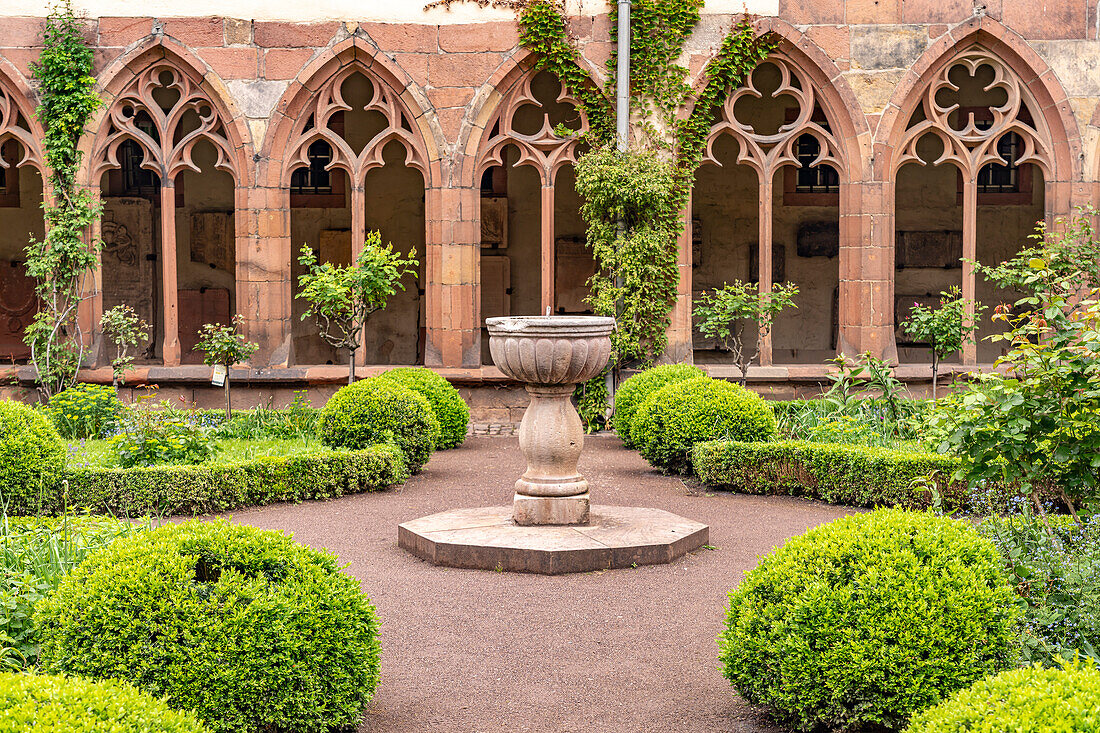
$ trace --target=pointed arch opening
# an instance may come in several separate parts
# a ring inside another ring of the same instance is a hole
[[[587,242],[585,223],[580,215],[581,202],[575,188],[574,164],[582,151],[579,135],[588,130],[588,122],[580,107],[552,72],[524,68],[503,94],[503,99],[485,127],[486,132],[476,155],[476,172],[480,187],[481,254],[480,263],[481,317],[485,318],[513,314],[590,314],[588,280],[594,275],[596,264]],[[491,364],[487,331],[482,327],[482,363]]]
[[[25,272],[25,249],[31,238],[40,239],[44,236],[42,156],[38,141],[40,137],[28,101],[18,93],[16,86],[0,72],[0,272],[0,359],[9,364],[26,362],[30,355],[30,348],[23,341],[24,334],[37,312],[39,303],[35,294],[35,283]]]
[[[941,293],[956,287],[969,302],[971,314],[978,302],[990,307],[1015,301],[1021,294],[1002,290],[978,276],[972,263],[995,264],[1004,261],[1028,244],[1028,238],[1049,207],[1049,182],[1056,180],[1057,157],[1054,140],[1037,98],[1006,61],[983,45],[974,43],[958,50],[929,71],[927,80],[903,111],[906,120],[892,160],[895,196],[893,323],[899,361],[903,363],[931,362],[931,348],[909,336],[902,326],[915,304],[938,304]],[[975,342],[966,344],[955,360],[967,365],[994,362],[1003,348],[985,338],[1000,328],[987,317],[981,318]]]
[[[94,139],[89,158],[90,181],[98,186],[103,209],[100,231],[102,241],[100,310],[128,304],[152,327],[149,340],[138,348],[138,362],[164,364],[201,363],[203,355],[193,350],[203,323],[228,323],[241,306],[237,284],[238,191],[247,177],[242,141],[224,102],[211,89],[200,71],[165,47],[156,45],[133,58],[106,85],[111,98]]]
[[[344,64],[324,68],[309,85],[316,90],[291,103],[298,110],[290,125],[284,154],[281,187],[288,193],[290,209],[289,231],[291,244],[289,268],[292,293],[303,270],[297,259],[302,245],[309,246],[321,260],[344,266],[358,258],[368,232],[378,231],[383,242],[391,242],[401,252],[413,251],[420,264],[418,280],[405,282],[384,309],[370,316],[357,357],[362,365],[407,365],[424,363],[426,346],[426,262],[425,189],[429,175],[429,155],[414,118],[398,91],[386,79],[355,59]],[[320,338],[313,323],[300,318],[308,306],[295,297],[290,304],[293,363],[302,364],[347,364],[348,353],[338,352]]]
[[[747,347],[761,365],[821,362],[837,352],[839,335],[841,237],[845,191],[850,184],[849,156],[842,119],[807,67],[785,49],[770,55],[715,111],[703,163],[697,173],[691,201],[691,277],[693,302],[704,292],[738,281],[757,283],[761,292],[768,292],[775,283],[790,282],[798,285],[797,308],[780,314],[772,332],[746,335]],[[719,373],[733,362],[733,355],[720,343],[693,329],[694,360],[715,365]]]

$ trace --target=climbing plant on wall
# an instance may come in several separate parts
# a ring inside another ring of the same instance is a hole
[[[41,308],[25,334],[40,391],[45,398],[73,384],[86,351],[78,313],[79,305],[88,295],[91,276],[98,261],[98,243],[89,244],[84,235],[102,211],[89,192],[78,187],[75,180],[82,156],[77,143],[86,123],[101,102],[94,90],[95,81],[92,75],[92,52],[82,35],[83,26],[67,0],[48,15],[43,36],[43,50],[31,69],[41,97],[36,113],[45,133],[44,145],[48,170],[43,205],[46,233],[41,240],[32,238],[25,250],[27,274],[34,279]]]
[[[576,190],[583,200],[581,212],[588,227],[587,237],[598,267],[590,283],[591,303],[596,314],[616,316],[619,326],[613,337],[615,365],[648,366],[661,355],[667,344],[666,332],[677,293],[677,241],[683,226],[680,215],[687,203],[715,111],[725,96],[776,47],[773,38],[756,33],[750,15],[736,21],[704,72],[706,84],[696,96],[691,114],[681,118],[680,112],[693,96],[686,68],[676,63],[699,20],[704,0],[631,0],[630,87],[633,132],[628,150],[618,151],[614,143],[615,51],[607,63],[609,83],[601,89],[578,64],[579,51],[569,35],[563,0],[466,0],[481,5],[514,9],[520,25],[520,45],[534,52],[536,69],[552,72],[584,109],[590,128],[585,140],[589,147],[576,166]],[[597,428],[607,407],[603,375],[579,389],[581,415],[588,429]],[[616,40],[616,3],[610,2],[612,40]],[[459,0],[440,0],[428,6],[447,6]]]

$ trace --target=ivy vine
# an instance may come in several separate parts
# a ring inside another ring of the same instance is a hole
[[[597,314],[615,316],[619,326],[613,337],[612,366],[650,366],[664,351],[679,278],[677,242],[684,226],[680,216],[688,201],[715,113],[724,97],[776,48],[775,38],[755,32],[752,15],[739,17],[704,71],[705,84],[686,119],[678,116],[692,96],[687,69],[676,63],[699,20],[704,0],[633,0],[631,7],[630,92],[636,133],[627,151],[618,151],[614,145],[614,100],[618,43],[607,64],[609,81],[603,89],[596,85],[578,62],[579,50],[569,35],[563,0],[465,0],[480,5],[514,9],[520,25],[520,45],[536,53],[535,69],[552,72],[582,107],[591,127],[585,138],[590,150],[581,156],[576,167],[576,188],[583,201],[581,212],[588,227],[587,236],[598,270],[589,283],[592,293],[589,301]],[[578,389],[581,416],[588,430],[601,425],[608,401],[603,374]],[[612,41],[617,41],[617,5],[611,0]],[[464,0],[437,0],[428,7],[449,5]]]
[[[78,187],[76,179],[82,156],[77,144],[86,124],[101,102],[94,90],[95,80],[92,74],[92,52],[82,34],[83,26],[68,0],[51,10],[43,35],[43,50],[31,69],[41,97],[36,113],[44,131],[44,146],[48,170],[43,205],[46,233],[41,240],[32,238],[25,249],[27,274],[35,281],[36,292],[42,305],[25,334],[40,391],[45,398],[74,384],[86,350],[78,313],[79,305],[88,295],[89,278],[98,262],[98,243],[88,244],[84,235],[102,211],[89,192]]]

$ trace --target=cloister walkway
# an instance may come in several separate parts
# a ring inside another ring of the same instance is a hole
[[[459,449],[437,453],[423,471],[398,490],[298,505],[279,505],[237,512],[234,521],[293,533],[297,541],[336,552],[375,603],[382,620],[382,680],[361,732],[476,733],[496,731],[693,733],[704,732],[772,733],[779,730],[736,696],[718,670],[716,638],[722,625],[727,593],[765,553],[788,538],[846,513],[844,509],[796,499],[700,493],[677,479],[657,473],[610,435],[589,436],[580,468],[591,483],[594,503],[654,506],[709,524],[712,550],[701,550],[670,565],[552,577],[433,567],[397,548],[397,524],[444,509],[511,503],[513,482],[525,466],[515,438],[471,438]]]

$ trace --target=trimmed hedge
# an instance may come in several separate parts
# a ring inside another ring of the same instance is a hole
[[[970,733],[1093,733],[1100,730],[1100,671],[1090,665],[1071,664],[1062,669],[1049,669],[1038,666],[1007,671],[993,677],[980,680],[939,705],[916,715],[906,733],[957,733],[963,731]]]
[[[318,434],[322,442],[331,447],[355,450],[382,443],[394,443],[404,452],[410,472],[417,473],[430,457],[440,437],[440,426],[428,398],[394,381],[374,377],[364,379],[339,389],[322,409],[318,426]]]
[[[932,506],[934,499],[931,489],[913,484],[934,474],[943,510],[966,509],[969,505],[969,493],[965,485],[947,480],[960,463],[957,458],[938,454],[906,452],[860,445],[785,441],[766,443],[749,443],[733,441],[713,441],[697,444],[692,453],[692,468],[701,481],[709,485],[729,488],[744,493],[800,496],[848,506],[891,506],[921,510]]]
[[[428,368],[397,368],[385,372],[379,375],[379,379],[390,380],[421,394],[429,401],[441,428],[440,438],[436,446],[437,449],[450,449],[461,445],[466,437],[470,416],[469,409],[457,390],[443,377]]]
[[[695,444],[709,440],[728,439],[747,441],[767,441],[775,438],[776,420],[768,403],[755,393],[730,382],[703,377],[671,383],[654,392],[639,406],[632,421],[631,436],[641,455],[653,465],[671,472],[686,473],[691,469],[691,450]]]
[[[0,673],[0,733],[154,733],[206,733],[207,729],[192,713],[174,711],[162,701],[142,692],[125,682],[115,681],[93,682],[76,678],[31,674]]]
[[[770,706],[776,719],[799,730],[898,730],[915,714],[986,676],[1014,665],[1018,651],[1017,604],[997,549],[968,523],[923,512],[882,509],[836,520],[795,537],[763,559],[730,594],[725,629],[718,639],[724,674],[747,702]]]
[[[10,514],[37,514],[43,505],[50,505],[58,500],[57,490],[65,468],[67,449],[56,429],[45,416],[23,404],[9,401],[0,401],[0,504]]]
[[[612,419],[613,428],[627,448],[636,447],[630,435],[631,422],[637,410],[649,395],[668,384],[706,376],[705,372],[698,367],[688,364],[668,364],[650,368],[628,378],[617,389],[614,396],[614,411]]]
[[[116,468],[88,468],[71,470],[67,475],[68,507],[88,507],[121,515],[160,514],[208,514],[252,505],[334,498],[345,495],[380,490],[404,482],[409,476],[404,454],[394,445],[377,445],[361,451],[341,451],[280,457],[262,457],[238,463]],[[56,492],[53,502],[42,508],[49,513],[59,513],[66,508],[60,492]]]
[[[120,539],[89,557],[63,579],[54,593],[39,604],[35,618],[41,641],[40,661],[45,670],[98,679],[128,679],[145,692],[164,697],[170,706],[190,710],[216,733],[266,733],[272,731],[322,733],[357,726],[379,680],[378,616],[356,579],[342,572],[335,554],[298,545],[284,534],[221,521],[167,525]]]

